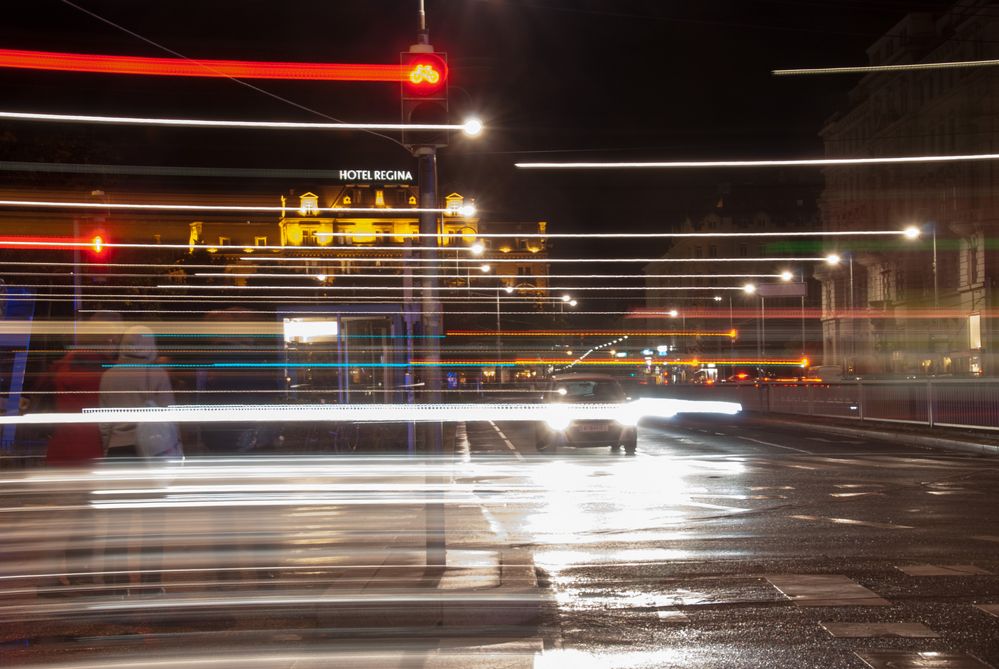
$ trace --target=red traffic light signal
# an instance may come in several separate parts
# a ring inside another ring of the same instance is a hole
[[[432,53],[406,52],[401,55],[401,61],[404,76],[402,84],[404,98],[447,98],[448,68],[444,54]]]

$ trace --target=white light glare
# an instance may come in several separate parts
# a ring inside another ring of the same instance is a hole
[[[459,215],[465,218],[471,218],[475,216],[477,212],[477,207],[473,204],[466,204],[459,207],[458,211]]]
[[[480,266],[480,268],[481,272],[486,273],[490,272],[491,268],[492,267],[488,264],[484,264]]]
[[[578,302],[575,300],[570,300],[569,302],[569,306],[573,307],[577,306]]]
[[[384,130],[388,131],[421,130],[437,131],[438,130],[465,131],[468,124],[463,125],[447,124],[352,123],[263,121],[249,121],[165,118],[100,116],[65,114],[52,114],[0,111],[0,118],[5,118],[29,121],[79,122],[85,123],[194,127],[265,129],[341,130]]]
[[[470,137],[478,137],[482,132],[484,127],[482,121],[476,118],[472,118],[467,120],[466,120],[462,127],[462,130],[464,134]]]
[[[570,295],[566,294],[561,295],[561,300],[564,302],[568,302],[572,299]]]
[[[673,309],[668,312],[668,316],[676,318],[679,314],[678,310]]]
[[[483,244],[477,242],[473,244],[470,248],[471,252],[475,255],[479,255],[484,252],[484,248]]]
[[[758,288],[754,285],[756,284],[748,283],[743,286],[743,291],[748,294],[754,294]]]
[[[646,169],[746,167],[807,166],[838,166],[884,164],[927,163],[974,161],[989,161],[999,159],[999,154],[987,154],[937,155],[887,157],[877,158],[843,158],[780,160],[739,160],[705,161],[609,162],[563,162],[515,163],[516,167],[522,169]]]
[[[837,265],[841,263],[842,259],[840,255],[834,253],[826,256],[825,261],[830,265]]]
[[[781,280],[785,282],[788,282],[792,280],[793,276],[792,272],[788,271],[783,271],[780,275]]]
[[[908,239],[915,239],[921,236],[921,231],[918,227],[914,226],[907,226],[903,231],[903,235]]]

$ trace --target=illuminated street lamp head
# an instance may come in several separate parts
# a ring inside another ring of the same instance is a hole
[[[515,290],[513,286],[506,286],[504,289],[506,293],[511,294],[513,294]]]
[[[570,295],[566,294],[561,295],[561,300],[564,302],[568,302],[572,299]]]
[[[472,118],[465,121],[462,128],[464,134],[470,137],[477,137],[483,132],[483,125],[482,121],[476,118]]]
[[[465,218],[470,218],[476,216],[477,210],[474,204],[469,203],[461,206],[458,210],[459,215]]]
[[[921,230],[916,226],[908,226],[903,230],[903,234],[906,238],[911,240],[919,238],[921,234]]]
[[[480,255],[484,252],[484,248],[483,244],[477,242],[472,244],[470,248],[471,252],[475,255]]]
[[[714,296],[713,299],[716,302],[720,302],[724,299],[720,296]]]
[[[757,289],[756,285],[751,283],[747,283],[742,288],[745,293],[750,294],[755,294]]]
[[[94,253],[99,254],[103,251],[104,245],[104,240],[102,236],[98,235],[92,239],[91,243],[91,247]]]
[[[480,266],[480,270],[484,273],[486,273],[490,272],[491,268],[492,267],[488,264],[484,264]]]
[[[673,309],[668,312],[668,316],[676,318],[680,313],[675,309]]]
[[[786,270],[781,272],[780,277],[782,281],[787,282],[791,281],[793,277],[792,272]]]
[[[842,261],[842,257],[839,255],[834,253],[826,256],[825,260],[826,260],[827,264],[832,265],[839,265]]]
[[[570,300],[569,302],[569,306],[572,307],[573,307],[577,306],[578,302],[575,300]]]

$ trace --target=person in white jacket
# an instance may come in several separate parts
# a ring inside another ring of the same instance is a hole
[[[120,343],[117,363],[102,374],[100,385],[100,407],[105,408],[136,408],[154,405],[166,407],[175,402],[169,377],[165,369],[151,366],[158,359],[154,333],[146,326],[134,326],[125,330]],[[164,528],[164,512],[154,504],[139,511],[141,515],[139,530],[142,536],[141,546],[140,587],[137,591],[127,591],[131,581],[128,556],[134,513],[128,509],[117,510],[109,521],[104,553],[105,563],[105,584],[111,586],[112,594],[124,595],[137,593],[146,595],[161,594],[162,535]],[[129,459],[138,464],[142,463],[135,423],[101,423],[105,457],[123,464]],[[152,489],[158,484],[157,479],[140,474],[131,485],[149,489],[148,499],[159,497]]]
[[[100,407],[105,408],[136,408],[150,406],[150,401],[158,406],[165,407],[175,403],[168,372],[161,368],[145,366],[155,362],[158,356],[154,333],[146,326],[132,326],[125,331],[120,342],[117,364],[103,373],[100,384]],[[107,458],[140,457],[135,423],[100,424]]]

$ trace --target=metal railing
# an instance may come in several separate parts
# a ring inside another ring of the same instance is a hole
[[[872,380],[817,383],[746,383],[709,386],[690,385],[656,386],[649,394],[686,399],[709,399],[739,402],[745,411],[806,415],[849,419],[971,429],[999,430],[999,379],[928,379],[924,380]]]

